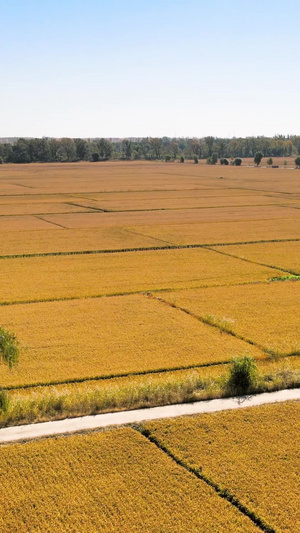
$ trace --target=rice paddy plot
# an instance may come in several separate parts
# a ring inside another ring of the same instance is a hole
[[[217,287],[164,293],[164,299],[197,315],[224,330],[248,339],[277,354],[300,353],[299,329],[300,325],[299,309],[300,287],[300,282],[286,281],[288,282],[276,282],[227,287]]]
[[[276,404],[211,414],[177,418],[166,421],[150,422],[143,425],[169,450],[183,462],[214,482],[221,488],[227,491],[279,533],[297,532],[300,527],[299,496],[299,468],[300,402],[289,402],[285,404]]]
[[[167,241],[177,245],[202,244],[235,243],[240,243],[256,241],[287,239],[300,239],[300,220],[296,218],[289,219],[261,220],[251,220],[247,221],[241,220],[237,222],[212,222],[198,223],[166,224],[143,226],[127,226],[131,231],[135,231],[151,237]]]
[[[137,248],[166,246],[166,242],[131,231],[121,227],[78,229],[69,230],[53,226],[47,225],[48,229],[39,230],[13,231],[8,232],[0,231],[1,255],[44,254],[44,253],[71,252],[81,252],[103,250],[113,250],[117,249],[121,250],[125,248],[133,249]]]
[[[246,246],[227,246],[225,250],[228,253],[253,261],[274,266],[284,269],[289,270],[297,275],[300,275],[300,242],[283,242],[279,243],[272,243],[254,244]]]
[[[274,205],[269,206],[227,207],[195,209],[165,210],[145,211],[98,213],[56,214],[43,215],[43,220],[67,228],[106,227],[113,226],[130,226],[172,224],[219,222],[228,222],[233,221],[238,224],[241,221],[284,219],[298,219],[300,226],[300,210]]]
[[[0,302],[15,302],[36,301],[48,299],[81,298],[95,296],[119,294],[144,291],[241,283],[251,281],[265,280],[281,274],[279,271],[263,266],[253,264],[205,249],[181,249],[177,250],[163,250],[106,254],[0,259],[0,277],[1,293]]]
[[[209,197],[201,195],[201,191],[197,190],[181,195],[179,191],[176,195],[166,192],[160,193],[160,197],[151,193],[125,193],[121,194],[115,193],[99,195],[99,199],[95,200],[86,200],[82,199],[81,203],[87,207],[94,207],[100,209],[106,209],[116,211],[129,210],[127,211],[144,210],[164,210],[194,208],[210,208],[242,206],[256,206],[279,205],[284,203],[286,205],[294,205],[294,201],[283,199],[279,197],[258,195],[254,196],[238,194],[235,190],[230,196],[224,196],[223,191],[219,191],[219,193]]]
[[[18,366],[12,370],[5,368],[1,369],[1,385],[22,385],[31,383],[52,382],[136,372],[144,372],[161,369],[168,369],[228,361],[234,356],[243,355],[248,347],[244,342],[231,337],[222,335],[216,330],[169,306],[164,305],[154,299],[139,295],[121,297],[52,302],[4,307],[0,307],[0,323],[7,329],[15,332],[22,345],[22,355]],[[264,358],[264,353],[252,346],[249,351],[255,359]]]
[[[62,213],[67,213],[88,212],[92,210],[88,207],[80,206],[71,204],[67,202],[52,202],[48,203],[44,202],[37,202],[35,203],[31,202],[27,203],[24,199],[24,203],[0,204],[0,217],[5,216],[32,215],[47,214],[51,213],[55,214]]]
[[[125,428],[98,433],[50,439],[19,445],[18,444],[0,448],[0,471],[2,482],[0,501],[0,530],[10,533],[17,531],[46,532],[61,531],[62,523],[64,531],[76,532],[117,532],[162,531],[195,532],[204,531],[208,533],[254,533],[259,531],[250,520],[216,494],[212,489],[176,464],[153,444],[133,430]],[[23,490],[26,484],[26,498]]]

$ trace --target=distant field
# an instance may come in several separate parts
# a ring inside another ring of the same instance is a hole
[[[298,474],[300,466],[299,458],[300,402],[290,402],[282,405],[268,405],[246,409],[189,417],[182,417],[166,421],[151,422],[145,424],[146,429],[168,450],[177,458],[236,497],[242,504],[255,513],[277,532],[284,533],[297,532],[300,527],[300,515],[298,503],[299,493],[299,478]]]

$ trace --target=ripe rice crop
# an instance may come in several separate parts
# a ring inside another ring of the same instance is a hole
[[[249,246],[230,246],[226,247],[226,252],[241,257],[254,261],[293,271],[297,274],[300,274],[300,242],[283,242],[281,243],[271,243],[257,244]]]
[[[85,297],[110,294],[121,294],[133,292],[172,288],[178,288],[237,283],[248,281],[266,280],[272,276],[281,275],[281,273],[263,266],[251,264],[238,259],[229,257],[204,249],[185,249],[183,250],[167,250],[106,254],[69,256],[40,257],[17,259],[6,259],[0,260],[0,278],[1,294],[0,301],[5,302],[27,301],[59,298]]]
[[[0,307],[0,323],[9,330],[13,331],[22,342],[23,350],[18,367],[13,370],[1,369],[1,385],[21,385],[31,383],[62,381],[70,379],[127,373],[214,363],[229,360],[236,355],[243,355],[248,348],[247,344],[232,337],[221,335],[216,329],[202,323],[184,313],[150,298],[140,295],[72,301],[49,302],[26,305],[8,306]],[[263,358],[264,354],[253,346],[248,351],[256,358]]]
[[[299,492],[299,479],[300,459],[299,455],[300,415],[300,402],[289,402],[285,404],[276,404],[231,411],[145,423],[144,427],[178,458],[187,465],[198,471],[234,496],[279,533],[287,533],[299,531],[300,527]]]
[[[150,237],[163,240],[178,245],[198,244],[239,243],[268,240],[300,238],[300,226],[299,219],[291,217],[290,219],[258,220],[253,220],[233,222],[216,222],[194,223],[192,224],[183,222],[180,224],[176,223],[172,224],[164,223],[166,224],[143,226],[131,226],[127,225],[130,230],[139,232]]]
[[[288,281],[284,283],[277,282],[228,287],[216,287],[199,290],[190,290],[164,293],[164,299],[172,303],[190,311],[225,330],[253,341],[276,353],[284,354],[300,352],[300,344],[298,332],[300,325],[299,309],[300,283]]]
[[[176,464],[153,444],[133,430],[124,428],[93,434],[49,439],[22,445],[18,444],[0,448],[1,493],[0,498],[0,528],[7,533],[26,531],[37,531],[50,532],[57,531],[88,532],[119,532],[158,531],[195,532],[204,531],[208,533],[254,533],[259,531],[252,522],[214,492],[211,488]]]
[[[0,231],[1,255],[12,255],[44,253],[67,252],[122,249],[127,248],[158,247],[167,245],[166,243],[157,239],[142,235],[120,227],[102,228],[78,229],[69,230],[60,228],[56,226],[47,225],[51,229],[35,231],[10,231],[7,239],[7,232]]]
[[[269,206],[227,207],[223,207],[195,209],[166,210],[148,211],[117,212],[103,213],[99,212],[92,213],[62,214],[44,215],[43,220],[56,224],[66,228],[77,228],[123,226],[140,226],[162,224],[188,224],[220,222],[224,223],[232,221],[237,222],[248,220],[300,219],[300,210],[292,208],[273,205]]]

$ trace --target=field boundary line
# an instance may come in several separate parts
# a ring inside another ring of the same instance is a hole
[[[242,514],[251,520],[259,529],[265,533],[276,533],[276,530],[259,517],[256,513],[240,502],[240,500],[226,488],[222,488],[214,481],[203,473],[202,469],[197,470],[178,457],[155,436],[148,430],[142,426],[132,426],[136,431],[144,436],[147,440],[155,445],[158,449],[164,453],[178,465],[213,489],[219,497],[225,500],[238,510]]]
[[[43,216],[35,215],[30,215],[32,216],[51,225],[51,224],[62,228],[67,230],[68,228],[60,224],[53,222],[51,222],[43,218],[41,217]]]

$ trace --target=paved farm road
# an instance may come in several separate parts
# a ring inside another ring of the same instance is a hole
[[[241,397],[200,401],[193,403],[177,404],[151,408],[87,416],[67,419],[5,428],[0,429],[0,443],[5,443],[28,440],[42,437],[58,435],[113,426],[117,426],[151,420],[203,413],[208,413],[231,409],[237,409],[265,404],[267,403],[282,402],[290,400],[300,400],[300,389],[292,389]]]

